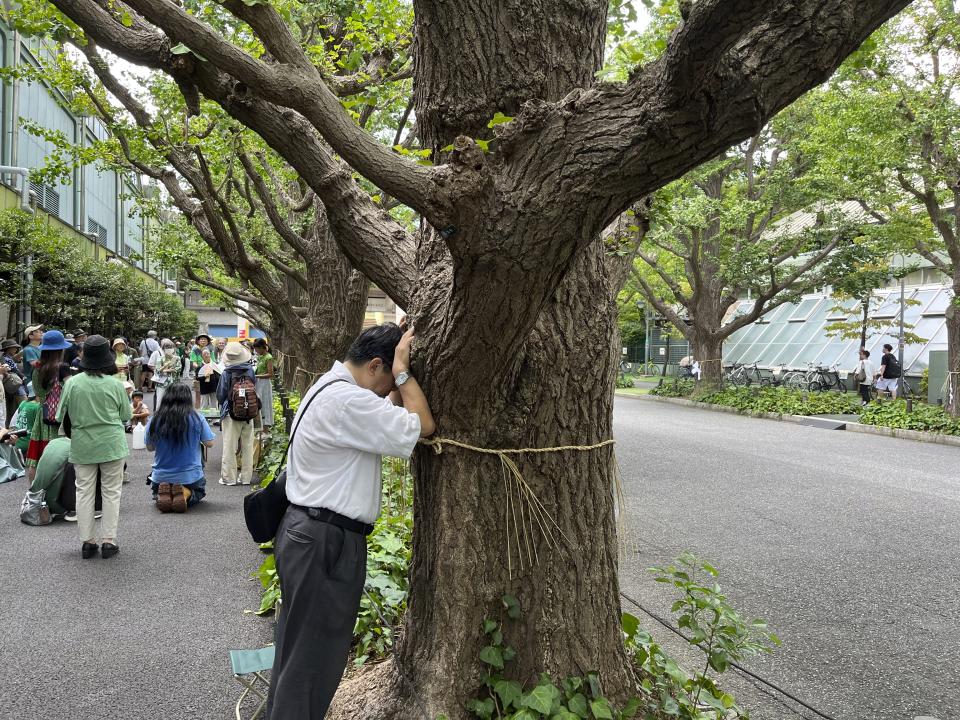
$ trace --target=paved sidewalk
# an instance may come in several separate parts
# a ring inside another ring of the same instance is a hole
[[[250,577],[260,557],[244,528],[241,501],[248,488],[217,485],[220,462],[219,439],[207,463],[208,493],[204,501],[184,515],[159,514],[144,483],[153,455],[146,451],[132,451],[128,464],[130,483],[123,488],[119,536],[120,554],[114,558],[82,560],[76,524],[59,522],[41,528],[20,524],[17,511],[27,486],[25,480],[0,485],[0,546],[4,550],[0,661],[5,670],[0,687],[0,717],[21,720],[209,720],[233,717],[233,706],[240,689],[230,674],[228,649],[259,646],[269,641],[272,621],[243,612],[259,606],[259,583]]]

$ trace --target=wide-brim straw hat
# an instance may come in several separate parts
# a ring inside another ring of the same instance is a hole
[[[109,346],[108,340],[104,337],[100,335],[90,335],[84,343],[83,350],[84,354],[79,364],[82,369],[95,370],[100,370],[108,368],[115,364],[115,356]]]
[[[223,352],[223,361],[225,365],[235,365],[250,362],[252,356],[250,350],[239,343],[234,341],[227,344]]]
[[[49,330],[43,333],[42,344],[38,347],[40,351],[48,351],[65,350],[71,347],[70,343],[66,341],[63,333],[58,330]]]

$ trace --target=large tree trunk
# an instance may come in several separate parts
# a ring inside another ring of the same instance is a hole
[[[947,381],[945,398],[944,402],[948,412],[955,417],[960,417],[960,310],[954,301],[948,305],[946,312],[947,341],[948,345]],[[955,270],[953,286],[954,299],[960,297],[960,271]]]
[[[403,634],[391,670],[383,669],[342,687],[333,717],[359,719],[466,717],[464,702],[479,693],[482,671],[478,653],[486,643],[481,627],[484,618],[506,619],[498,601],[505,592],[518,597],[523,612],[520,621],[505,621],[504,640],[519,652],[506,674],[525,683],[535,682],[539,672],[549,671],[556,679],[598,670],[608,696],[622,698],[633,690],[620,634],[612,447],[515,457],[523,476],[558,526],[550,526],[555,543],[546,540],[510,486],[497,458],[451,447],[438,455],[429,449],[419,450],[414,463],[416,508],[410,602]],[[445,366],[460,348],[426,343],[416,370],[428,378],[443,376],[450,380],[429,386],[434,411],[443,421],[440,435],[487,448],[546,447],[595,444],[611,437],[616,309],[607,280],[602,248],[597,244],[580,258],[550,300],[520,352],[510,361],[508,373],[485,388],[459,384],[461,374]],[[464,318],[447,317],[442,324],[459,324]],[[441,327],[428,332],[429,337],[442,335]]]
[[[723,369],[722,356],[723,338],[714,333],[704,332],[699,333],[694,332],[691,337],[691,350],[694,357],[700,364],[701,372],[700,383],[702,387],[718,387],[722,381]]]
[[[622,699],[633,691],[620,631],[612,447],[514,457],[522,474],[551,519],[545,521],[553,543],[542,532],[495,457],[450,447],[441,454],[422,448],[415,457],[415,520],[409,609],[392,666],[341,689],[336,718],[466,718],[465,701],[481,691],[483,618],[505,619],[498,600],[507,592],[519,598],[523,617],[504,623],[504,638],[519,654],[507,669],[508,676],[532,684],[544,670],[557,679],[598,670],[609,696]],[[418,263],[422,285],[411,307],[418,336],[414,373],[423,379],[443,436],[484,448],[545,448],[598,443],[611,438],[616,308],[603,246],[597,241],[566,263],[558,289],[538,297],[541,283],[509,262],[510,249],[541,241],[553,233],[578,234],[579,226],[544,227],[501,205],[483,208],[478,196],[465,248],[498,247],[499,251],[453,258],[435,232],[424,233]],[[500,0],[494,3],[459,0],[460,12],[437,13],[431,2],[417,2],[417,114],[425,146],[445,147],[461,132],[483,137],[486,121],[497,111],[513,112],[519,99],[556,99],[578,85],[589,86],[601,59],[607,0],[592,0],[544,9]],[[504,347],[504,338],[516,338],[516,350],[480,361],[484,347]],[[469,47],[480,56],[450,58],[448,47]],[[497,35],[480,44],[465,37],[478,28]],[[511,17],[515,22],[490,23],[489,17]]]

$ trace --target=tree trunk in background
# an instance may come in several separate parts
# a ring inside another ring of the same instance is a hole
[[[719,387],[722,382],[723,372],[722,353],[723,339],[715,334],[694,332],[691,336],[691,350],[694,358],[699,362],[701,370],[700,383],[702,387]]]
[[[960,334],[960,308],[957,304],[957,298],[960,298],[960,270],[955,269],[953,283],[954,298],[947,307],[946,316],[948,358],[947,367],[948,375],[944,403],[947,410],[953,417],[960,417]]]
[[[321,227],[317,231],[321,238],[313,245],[313,252],[304,259],[307,283],[306,290],[291,278],[285,278],[285,294],[289,301],[288,308],[272,313],[279,327],[282,340],[278,345],[283,381],[287,388],[301,393],[311,386],[321,375],[328,371],[335,360],[342,360],[354,339],[362,331],[370,284],[365,276],[352,268],[321,219]],[[284,315],[289,316],[289,307],[302,307],[306,309],[305,316],[283,323]]]

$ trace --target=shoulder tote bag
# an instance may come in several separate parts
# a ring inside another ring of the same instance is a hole
[[[277,475],[274,480],[265,487],[247,495],[244,499],[244,514],[247,528],[255,542],[262,543],[272,540],[275,536],[289,503],[286,493],[286,462],[290,447],[298,427],[305,417],[310,403],[325,389],[336,382],[346,382],[342,379],[337,379],[323,385],[307,402],[300,416],[300,420],[293,429],[284,452],[284,467]]]

